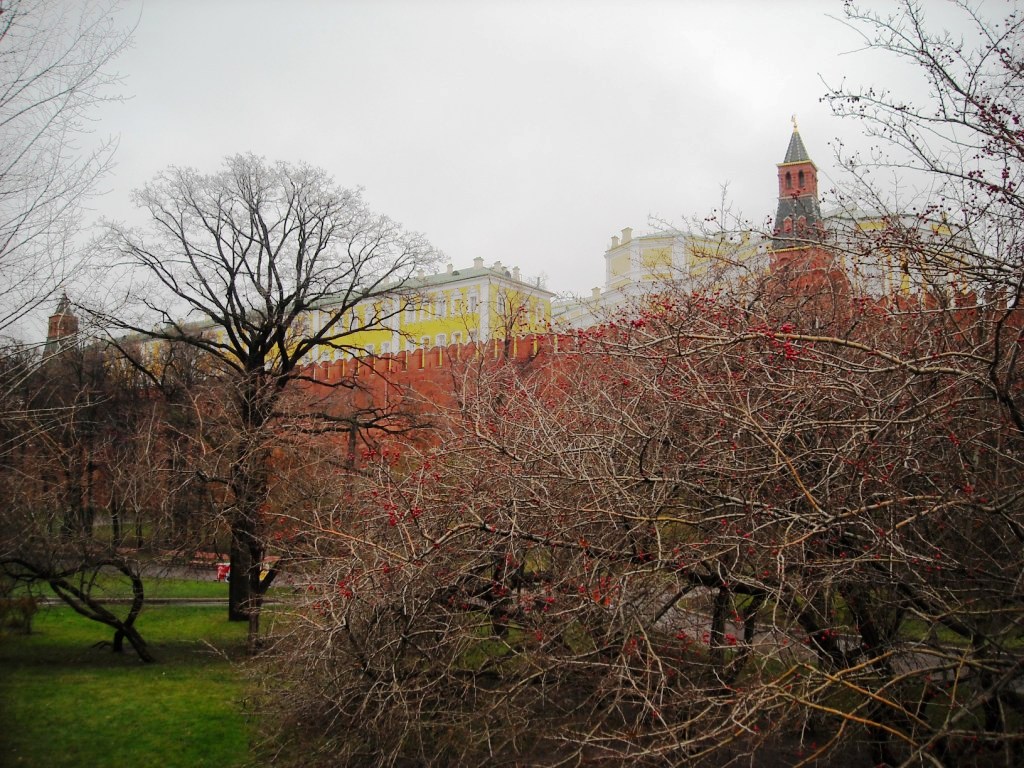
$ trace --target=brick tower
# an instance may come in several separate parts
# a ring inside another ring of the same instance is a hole
[[[777,296],[802,314],[805,321],[828,316],[834,317],[848,299],[850,291],[849,279],[842,266],[842,259],[826,244],[826,232],[819,205],[817,170],[803,143],[794,118],[793,129],[783,162],[777,165],[778,183],[778,206],[773,230],[770,269],[774,277]]]

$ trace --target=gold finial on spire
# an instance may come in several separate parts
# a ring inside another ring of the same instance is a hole
[[[791,116],[791,121],[793,125],[793,131],[795,134],[798,130],[797,121],[795,113],[794,112]]]

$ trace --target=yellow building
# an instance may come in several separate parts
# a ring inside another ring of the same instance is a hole
[[[683,281],[695,285],[704,281],[719,282],[748,265],[755,256],[767,252],[759,238],[751,232],[716,235],[697,234],[673,230],[659,232],[633,237],[632,228],[622,229],[621,236],[612,236],[610,246],[604,255],[606,280],[605,291],[626,293],[647,292],[667,282]]]
[[[482,258],[476,258],[471,268],[455,269],[450,263],[445,272],[431,275],[420,275],[406,282],[389,297],[357,306],[352,316],[344,320],[354,331],[344,338],[344,347],[321,347],[302,362],[309,363],[362,355],[381,355],[419,348],[429,348],[543,332],[550,328],[553,293],[545,289],[538,280],[524,279],[518,267],[508,268],[498,262],[486,267]],[[308,319],[310,330],[317,331],[330,316],[331,302],[327,300]]]

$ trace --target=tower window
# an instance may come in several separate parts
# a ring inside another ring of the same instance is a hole
[[[802,169],[798,174],[798,187],[802,189],[805,183],[805,174]]]
[[[791,172],[787,171],[785,175],[785,189],[792,189],[792,179]]]

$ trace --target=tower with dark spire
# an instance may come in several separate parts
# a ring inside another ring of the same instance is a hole
[[[811,246],[820,242],[823,235],[823,226],[818,198],[817,169],[807,152],[798,130],[795,117],[793,117],[793,129],[783,162],[778,165],[778,207],[773,230],[772,247],[775,252]]]
[[[65,292],[61,298],[54,313],[49,318],[47,336],[44,351],[44,357],[49,357],[72,345],[79,329],[78,320],[72,310],[70,301]]]

